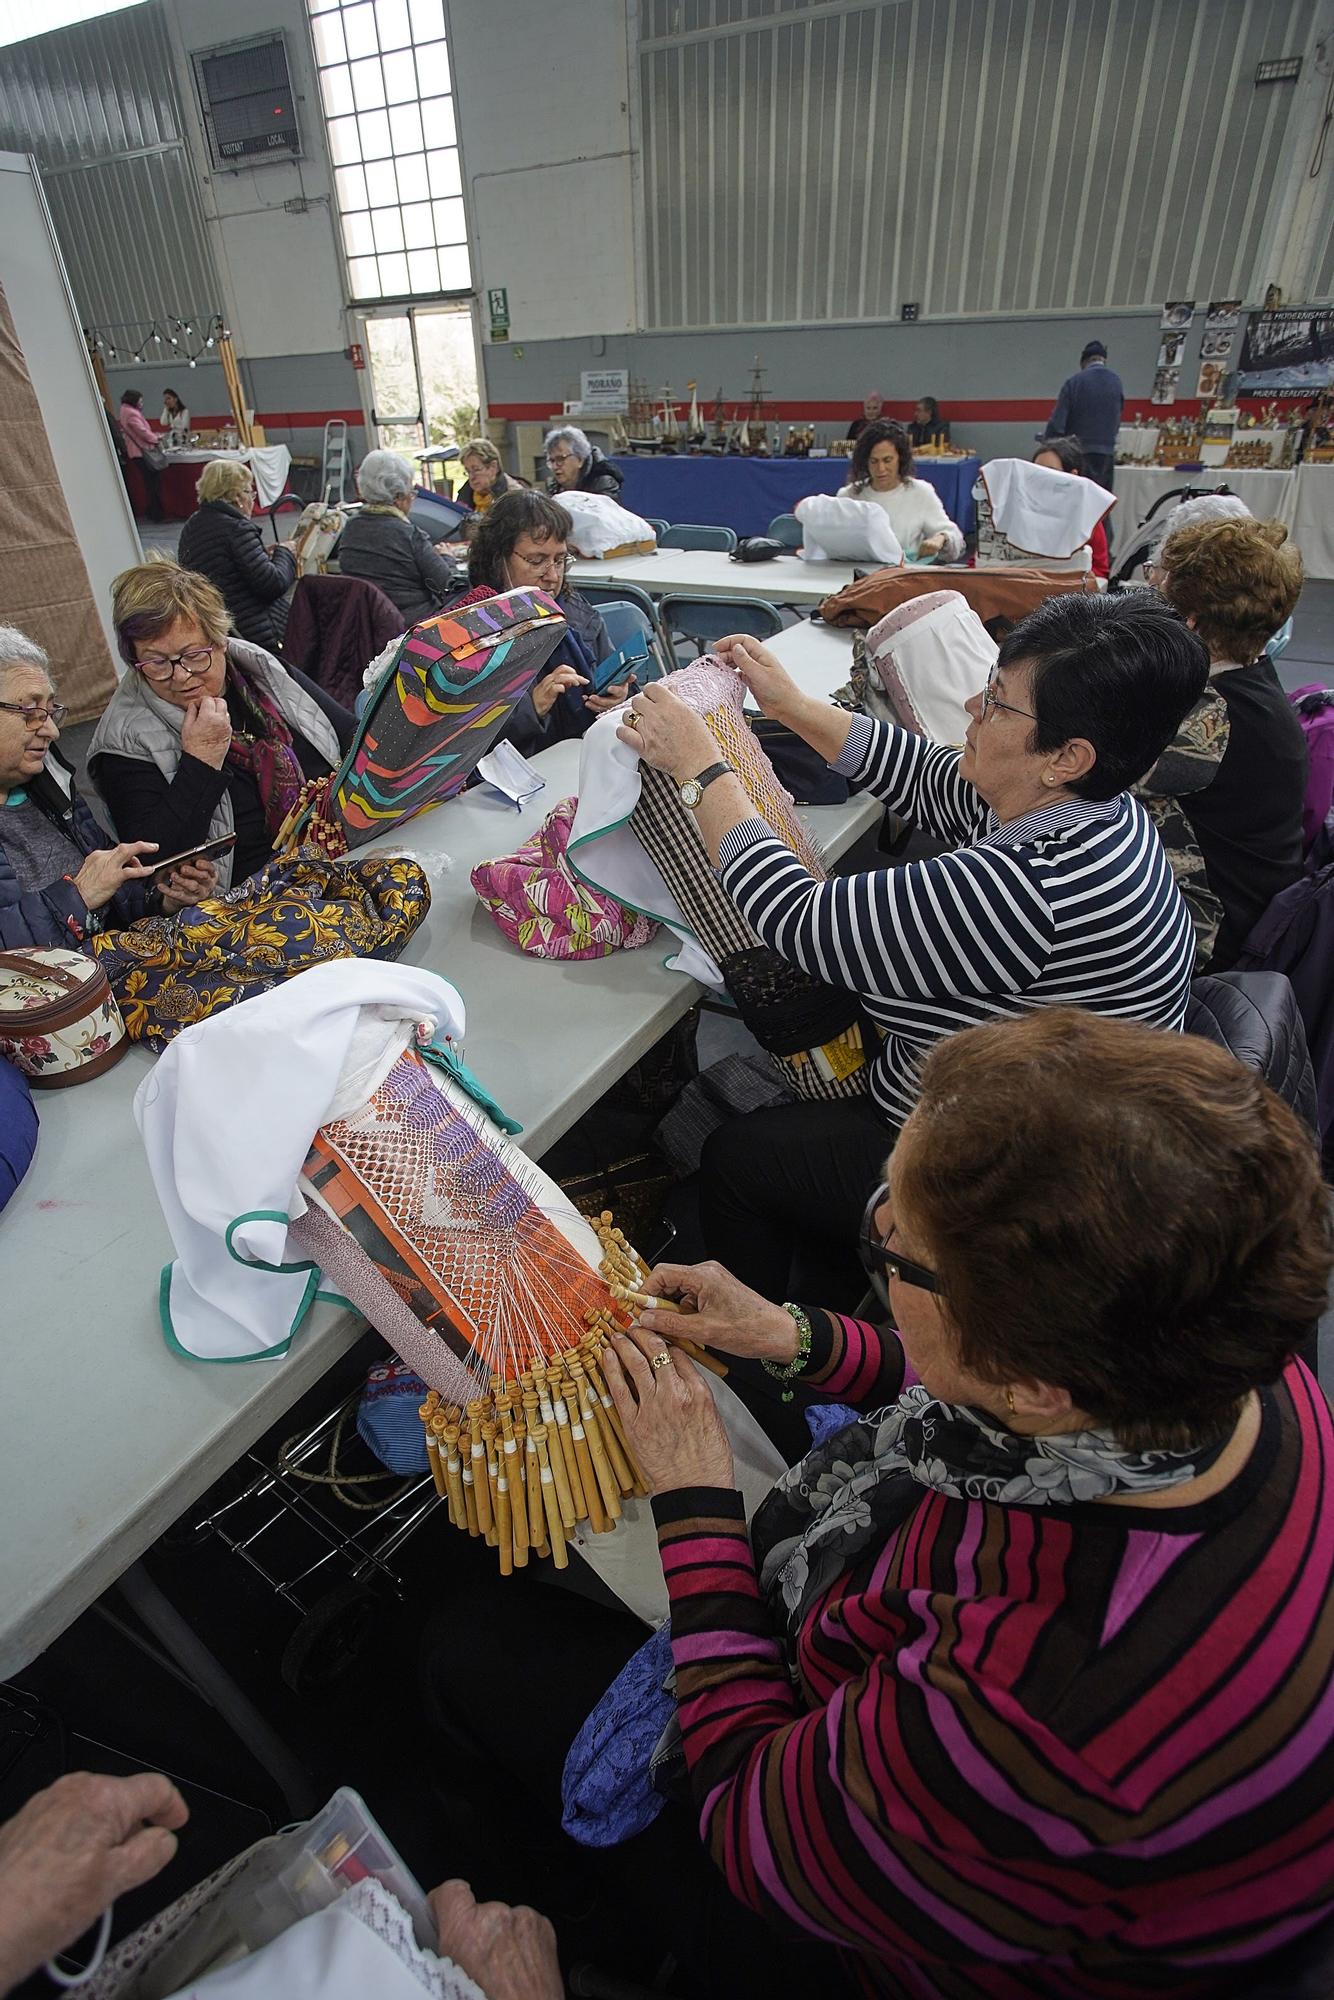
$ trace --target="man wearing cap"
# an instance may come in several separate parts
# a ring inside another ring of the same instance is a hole
[[[1109,491],[1113,490],[1115,452],[1124,399],[1123,385],[1118,375],[1107,366],[1107,348],[1099,339],[1088,341],[1081,355],[1080,370],[1065,380],[1044,434],[1046,438],[1075,435],[1083,450],[1085,475]]]

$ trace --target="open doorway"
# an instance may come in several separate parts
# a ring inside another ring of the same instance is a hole
[[[437,447],[462,447],[478,430],[479,416],[477,357],[471,308],[432,305],[363,315],[363,336],[370,380],[371,416],[379,444],[415,459]],[[456,490],[465,477],[457,459],[426,464],[421,483]]]

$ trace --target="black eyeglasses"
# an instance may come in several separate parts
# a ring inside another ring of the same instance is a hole
[[[215,648],[211,646],[187,646],[183,653],[145,653],[133,663],[146,680],[164,684],[175,677],[177,667],[184,667],[187,680],[196,680],[212,666]]]
[[[938,1295],[943,1293],[943,1284],[932,1270],[891,1250],[887,1241],[878,1234],[875,1221],[876,1213],[889,1197],[889,1184],[880,1184],[872,1194],[864,1210],[859,1232],[858,1247],[860,1260],[877,1291],[885,1299],[883,1280],[888,1277]]]
[[[19,704],[0,702],[0,711],[14,714],[22,718],[26,726],[34,728],[48,721],[58,729],[63,722],[68,712],[66,705],[57,701],[52,701],[45,704]]]

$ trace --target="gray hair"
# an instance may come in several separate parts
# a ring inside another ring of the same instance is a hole
[[[592,447],[588,438],[582,430],[571,425],[551,430],[546,436],[543,449],[549,453],[554,443],[565,443],[574,456],[583,464],[591,457]]]
[[[41,672],[51,681],[49,658],[45,650],[16,627],[0,624],[0,676],[6,675],[12,667],[28,667]]]
[[[1251,518],[1251,510],[1238,496],[1223,494],[1200,494],[1180,501],[1168,511],[1159,528],[1156,546],[1161,547],[1171,535],[1184,528],[1202,521],[1236,518]]]
[[[362,461],[357,477],[358,489],[363,500],[372,504],[391,505],[404,493],[414,490],[416,479],[412,466],[403,456],[390,450],[378,449],[368,453]]]

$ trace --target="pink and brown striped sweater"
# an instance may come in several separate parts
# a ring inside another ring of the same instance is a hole
[[[1198,1506],[1166,1510],[1092,1504],[1036,1509],[926,1494],[888,1544],[850,1569],[802,1625],[794,1686],[759,1588],[738,1494],[720,1489],[671,1492],[654,1502],[671,1610],[681,1725],[703,1837],[737,1897],[771,1921],[847,1947],[867,1992],[927,2000],[1134,1999],[1239,1990],[1232,1981],[1334,1910],[1334,1439],[1329,1408],[1312,1376],[1296,1360],[1263,1399],[1262,1429],[1250,1461],[1224,1492]],[[823,1391],[872,1409],[897,1395],[905,1369],[897,1340],[863,1323],[822,1314],[814,1375]]]

